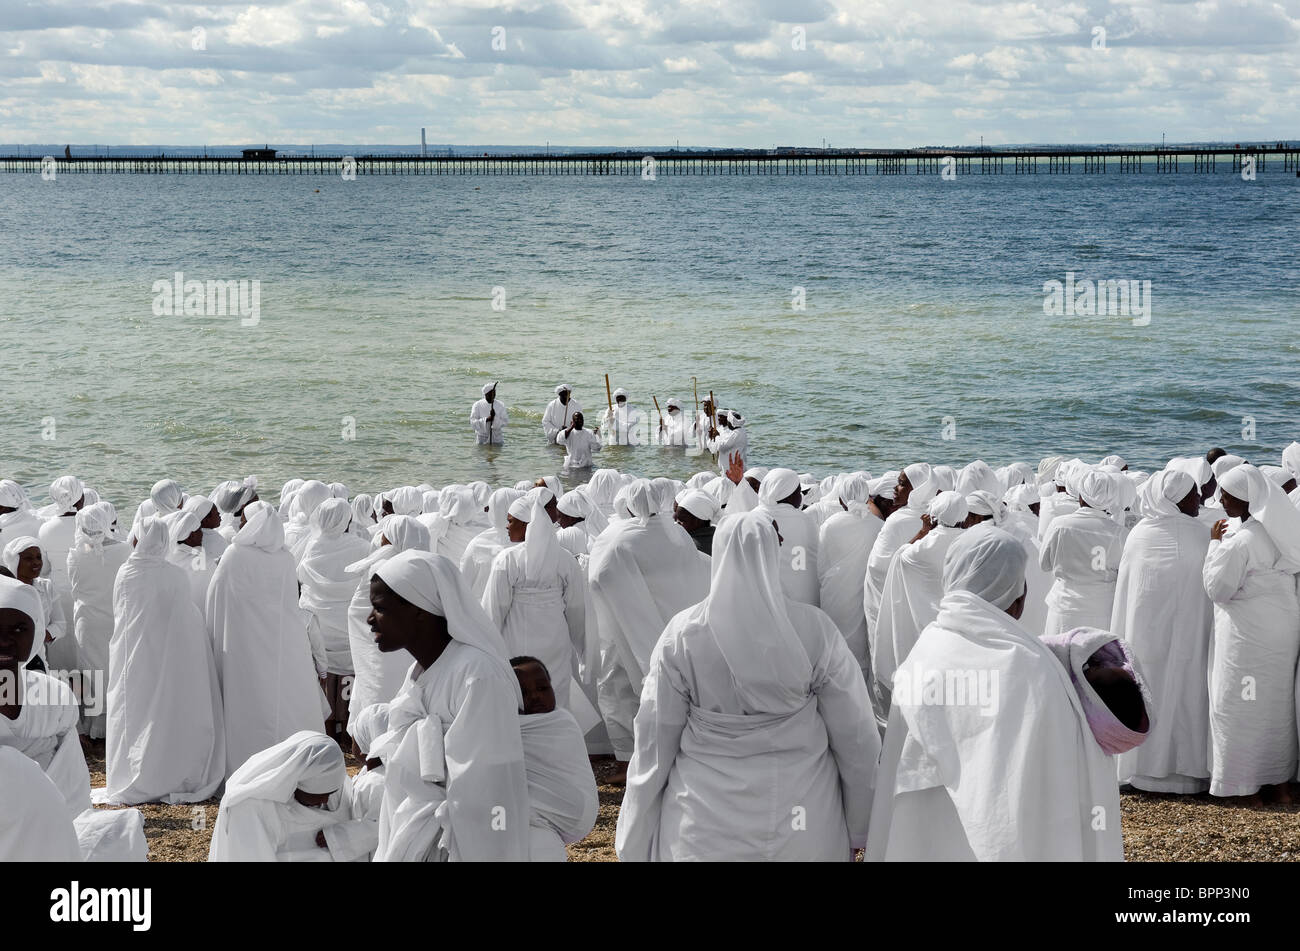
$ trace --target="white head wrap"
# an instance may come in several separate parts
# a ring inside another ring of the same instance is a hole
[[[248,505],[243,512],[246,522],[237,532],[232,540],[232,545],[255,547],[265,551],[275,551],[284,549],[285,534],[283,524],[270,504],[259,500]]]
[[[352,519],[352,508],[345,498],[333,497],[321,503],[312,514],[310,521],[314,533],[325,538],[341,537]]]
[[[30,509],[31,505],[27,495],[21,485],[11,479],[0,480],[0,506],[21,510]]]
[[[762,479],[758,493],[760,504],[770,508],[781,502],[795,492],[801,489],[801,483],[799,475],[789,468],[775,468],[768,471]]]
[[[1300,442],[1293,441],[1283,450],[1282,457],[1283,467],[1289,472],[1292,477],[1300,477]]]
[[[712,522],[718,518],[719,512],[719,507],[715,499],[705,491],[686,489],[675,499],[678,506],[703,521]]]
[[[990,491],[978,490],[966,496],[966,500],[969,513],[990,517],[993,525],[1000,526],[1006,517],[1006,510],[1003,502]]]
[[[175,480],[165,479],[155,483],[150,492],[150,499],[155,505],[157,512],[165,515],[180,509],[184,501],[184,493],[180,485]]]
[[[32,619],[34,628],[32,647],[33,653],[37,650],[47,628],[44,609],[39,592],[33,586],[0,575],[0,608],[7,608],[17,610]],[[16,658],[20,665],[30,659],[30,656]]]
[[[363,753],[368,756],[373,741],[388,731],[389,703],[374,703],[368,705],[349,721],[349,733]]]
[[[566,392],[571,393],[573,388],[568,384],[560,384],[555,387],[554,393],[558,396]]]
[[[137,538],[133,549],[128,557],[136,562],[160,562],[165,560],[172,543],[167,518],[178,518],[179,515],[158,517],[150,516],[143,518],[137,528]]]
[[[171,513],[163,517],[167,525],[170,540],[173,545],[179,544],[200,528],[201,524],[201,519],[195,512],[183,510]]]
[[[33,536],[22,536],[8,540],[0,554],[0,562],[17,578],[18,566],[22,553],[34,547],[40,551],[42,559],[42,568],[39,577],[44,578],[51,577],[53,564],[40,540]]]
[[[1091,507],[1113,515],[1123,510],[1119,476],[1091,467],[1076,479],[1077,498]]]
[[[1211,468],[1216,478],[1221,481],[1225,473],[1236,467],[1245,463],[1245,458],[1231,454],[1225,454],[1216,460],[1211,464]]]
[[[1203,489],[1214,477],[1213,470],[1203,456],[1170,459],[1165,469],[1185,472],[1193,477],[1199,489]]]
[[[963,532],[952,544],[945,558],[943,573],[943,590],[945,594],[954,591],[967,591],[1000,609],[1006,609],[1025,592],[1026,549],[1020,540],[1003,530],[987,524],[981,524]]]
[[[1179,514],[1178,503],[1191,492],[1198,489],[1193,476],[1185,471],[1166,469],[1152,475],[1137,492],[1137,513],[1144,518],[1168,517]]]
[[[807,701],[813,673],[812,663],[788,615],[788,604],[781,585],[779,541],[769,513],[747,512],[723,519],[714,537],[709,594],[703,603],[702,619],[711,630],[744,707],[756,712],[779,713],[802,707]]]
[[[961,524],[967,518],[969,511],[966,499],[961,493],[954,490],[945,490],[937,495],[928,505],[927,512],[933,521],[943,526],[954,527]]]
[[[497,382],[482,385],[481,391],[484,398],[497,387]]]
[[[301,730],[282,742],[252,755],[228,778],[220,809],[226,812],[239,803],[250,800],[263,800],[288,804],[297,789],[312,794],[332,793],[343,788],[348,778],[344,756],[337,742],[322,733]]]
[[[70,475],[65,475],[54,480],[50,487],[49,493],[58,515],[65,515],[75,510],[75,503],[84,497],[84,484],[77,478]]]
[[[257,482],[255,476],[250,476],[241,482],[232,480],[221,483],[213,493],[213,500],[222,513],[233,514],[249,501],[255,493]]]
[[[488,503],[488,521],[497,534],[497,541],[503,545],[508,544],[507,524],[506,519],[512,505],[526,493],[508,487],[498,489],[492,493]]]
[[[620,397],[627,399],[629,394],[627,390],[622,388],[618,388],[614,390],[613,395],[614,400],[617,401]]]
[[[1278,485],[1270,481],[1255,466],[1243,463],[1226,471],[1220,480],[1220,491],[1248,503],[1251,518],[1257,520],[1279,551],[1279,560],[1275,566],[1276,570],[1293,573],[1300,572],[1300,511]]]
[[[100,551],[105,541],[111,537],[111,527],[116,515],[108,503],[100,502],[85,507],[77,513],[74,536],[74,543],[79,550],[90,552]]]

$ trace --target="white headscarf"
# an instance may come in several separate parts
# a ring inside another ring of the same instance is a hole
[[[1000,526],[1006,517],[1006,509],[1002,501],[989,491],[981,490],[970,493],[966,498],[968,512],[990,517],[993,525]]]
[[[283,549],[285,537],[283,524],[270,504],[259,500],[248,505],[243,512],[247,523],[239,529],[232,540],[233,545],[254,547],[271,552]]]
[[[49,494],[55,509],[54,515],[65,515],[75,510],[75,503],[84,497],[84,484],[77,478],[70,475],[65,475],[54,480],[50,487]]]
[[[561,549],[552,520],[545,510],[545,506],[550,500],[550,491],[541,486],[532,490],[510,506],[509,513],[519,520],[527,522],[524,546],[524,570],[526,582],[535,585],[553,578],[558,570],[558,563]]]
[[[28,510],[32,508],[30,501],[25,491],[20,484],[12,480],[5,479],[0,481],[0,505],[18,510]]]
[[[321,503],[312,514],[310,521],[313,535],[326,538],[334,538],[342,535],[352,519],[352,509],[347,500],[339,497],[332,497]]]
[[[703,603],[702,620],[709,628],[730,671],[734,686],[745,707],[756,712],[777,712],[801,708],[807,700],[813,673],[812,663],[789,618],[788,603],[781,586],[779,541],[769,513],[756,511],[734,515],[722,521],[714,537],[709,594]]]
[[[431,538],[428,528],[412,516],[391,515],[382,519],[372,538],[374,549],[364,558],[345,567],[345,571],[350,574],[370,573],[373,565],[388,559],[405,550],[417,550],[430,551]],[[381,544],[384,539],[388,544]]]
[[[1284,468],[1289,472],[1292,477],[1300,478],[1300,442],[1293,441],[1283,450],[1282,457],[1282,463]]]
[[[703,521],[712,522],[718,518],[719,512],[719,507],[715,499],[705,491],[688,489],[682,492],[676,500],[678,506]]]
[[[184,501],[184,493],[180,485],[175,480],[165,479],[155,483],[150,492],[150,499],[153,503],[157,512],[165,515],[180,509]]]
[[[160,562],[165,560],[172,543],[167,518],[172,516],[161,517],[155,516],[148,516],[140,521],[137,532],[136,543],[127,559],[137,562]]]
[[[790,496],[797,490],[801,490],[801,482],[798,474],[787,468],[772,468],[762,479],[758,493],[760,504],[770,509]]]
[[[519,490],[508,487],[495,490],[490,497],[487,505],[489,522],[492,528],[496,533],[498,543],[502,545],[509,545],[508,531],[506,518],[512,505],[525,494]]]
[[[1255,466],[1244,463],[1227,470],[1220,479],[1220,491],[1248,503],[1251,517],[1257,520],[1279,551],[1279,560],[1275,566],[1276,570],[1293,573],[1300,572],[1300,511],[1278,485],[1270,481]]]
[[[388,498],[393,510],[393,514],[400,515],[408,515],[412,516],[421,514],[423,503],[423,494],[413,486],[403,486],[393,490]]]
[[[408,550],[393,556],[377,568],[375,573],[395,594],[424,611],[446,619],[449,637],[479,649],[499,663],[505,677],[513,686],[518,707],[523,705],[521,689],[510,665],[504,638],[475,599],[458,568],[445,556],[425,551]],[[540,521],[549,524],[550,520],[542,513]]]
[[[343,788],[347,779],[346,761],[337,742],[322,733],[299,731],[283,741],[250,756],[228,779],[221,802],[221,811],[226,812],[243,801],[257,799],[288,804],[297,789],[312,794],[332,793]]]
[[[961,493],[954,490],[945,490],[937,495],[928,505],[927,511],[933,522],[943,526],[954,527],[961,524],[967,518],[969,511],[966,499]]]
[[[241,482],[232,480],[221,483],[214,491],[212,497],[218,508],[224,513],[233,514],[249,501],[255,493],[257,481],[255,476],[250,476]]]
[[[100,552],[106,539],[111,539],[111,525],[115,518],[115,514],[108,503],[100,502],[85,507],[77,513],[75,522],[74,545],[80,550],[87,552]]]
[[[1137,510],[1139,515],[1145,518],[1167,517],[1179,514],[1177,503],[1198,487],[1193,476],[1186,471],[1166,469],[1153,474],[1141,487],[1137,493]]]
[[[1231,454],[1225,454],[1217,459],[1211,464],[1211,468],[1216,478],[1221,482],[1224,475],[1232,469],[1245,463],[1245,458]]]
[[[42,568],[39,578],[49,578],[52,572],[52,563],[44,547],[36,536],[21,536],[7,541],[0,556],[0,562],[17,578],[18,566],[22,553],[32,548],[36,548],[41,552],[42,560]]]
[[[1024,545],[1016,538],[1003,530],[987,524],[981,524],[963,532],[952,544],[945,557],[943,573],[943,590],[945,594],[955,591],[967,591],[1004,611],[1026,591],[1025,570],[1027,555]]]
[[[0,609],[9,608],[17,610],[31,618],[34,626],[34,634],[31,652],[36,653],[47,629],[44,609],[39,592],[32,586],[4,576],[0,576]],[[21,665],[31,658],[16,658]],[[8,547],[5,550],[7,556]]]
[[[389,703],[374,703],[367,706],[349,720],[349,733],[363,753],[368,756],[374,740],[388,731]]]
[[[1091,467],[1080,475],[1073,486],[1076,490],[1076,497],[1091,507],[1112,515],[1122,510],[1119,479],[1116,475]]]
[[[925,512],[929,502],[938,492],[937,486],[933,483],[931,465],[922,462],[909,465],[904,467],[903,474],[907,476],[911,489],[908,499],[907,508],[917,512]]]
[[[571,517],[582,519],[588,523],[590,535],[599,535],[608,526],[608,521],[586,494],[576,489],[563,494],[557,502],[558,511]]]

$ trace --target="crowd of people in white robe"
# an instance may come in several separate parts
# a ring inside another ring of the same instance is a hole
[[[555,475],[496,489],[486,484],[403,486],[371,496],[325,481],[290,479],[271,506],[250,476],[195,495],[164,478],[123,525],[114,506],[72,475],[55,479],[40,510],[13,480],[0,487],[0,841],[0,859],[143,860],[147,847],[138,809],[94,809],[83,745],[103,739],[107,782],[93,797],[102,806],[220,801],[210,860],[355,861],[558,860],[593,828],[599,803],[589,756],[612,754],[627,777],[615,844],[621,860],[735,859],[866,860],[1122,859],[1119,789],[1287,799],[1297,774],[1297,658],[1300,653],[1300,443],[1290,444],[1279,466],[1254,466],[1219,449],[1140,473],[1114,455],[1093,463],[1059,457],[1005,466],[911,464],[874,478],[864,470],[816,479],[785,468],[746,468],[738,452],[684,483],[602,469],[568,492]],[[355,750],[365,767],[349,777],[343,748]]]

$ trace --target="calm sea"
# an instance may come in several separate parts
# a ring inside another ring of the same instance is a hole
[[[1276,462],[1282,447],[1300,434],[1298,348],[1300,178],[1272,171],[1249,183],[1230,173],[1159,175],[1135,176],[915,176],[658,178],[320,177],[0,176],[0,362],[7,419],[0,433],[0,474],[23,481],[39,499],[53,476],[73,471],[120,505],[135,502],[164,475],[202,492],[221,479],[254,473],[273,491],[290,476],[343,480],[355,491],[480,478],[499,484],[556,472],[563,453],[542,443],[539,418],[556,382],[570,382],[587,408],[605,405],[604,373],[653,414],[652,396],[693,401],[692,378],[750,419],[751,461],[818,473],[865,467],[876,472],[910,462],[1035,461],[1047,453],[1122,454],[1137,468],[1219,444],[1256,462]],[[154,283],[181,271],[187,280],[259,281],[259,318],[154,314]],[[1150,282],[1150,319],[1044,313],[1044,283],[1077,279]],[[483,382],[495,379],[512,418],[504,449],[476,448],[466,418]],[[599,461],[648,475],[686,476],[703,466],[677,451],[610,450]]]

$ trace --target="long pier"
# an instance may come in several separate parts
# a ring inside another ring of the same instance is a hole
[[[39,173],[48,178],[63,174],[296,175],[494,175],[657,176],[790,175],[914,175],[1151,174],[1282,171],[1300,173],[1300,144],[1286,143],[1273,146],[1129,149],[975,149],[711,151],[625,152],[579,154],[384,155],[277,155],[273,157],[209,156],[35,156],[0,156],[0,172]]]

